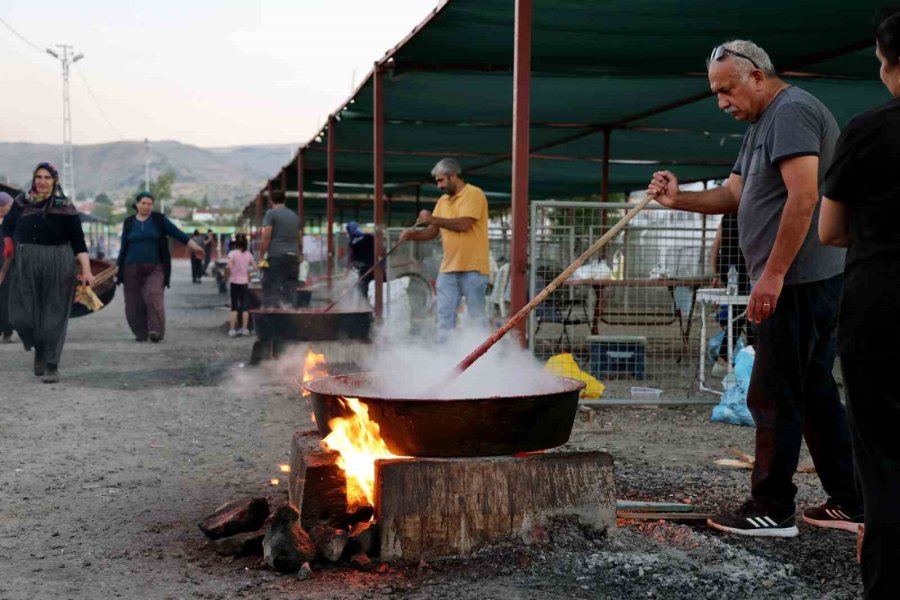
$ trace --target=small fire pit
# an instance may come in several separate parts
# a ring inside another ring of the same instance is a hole
[[[577,408],[579,393],[585,384],[574,379],[556,378],[555,389],[515,396],[459,399],[410,399],[385,397],[378,393],[378,374],[362,373],[321,378],[304,383],[303,387],[309,392],[317,426],[323,438],[331,432],[328,422],[337,417],[347,417],[351,412],[343,398],[354,398],[367,407],[369,418],[380,426],[380,434],[391,453],[401,456],[436,457],[495,456],[538,451],[562,445],[568,441]]]
[[[259,341],[315,341],[344,339],[361,340],[368,339],[373,316],[372,309],[340,310],[325,312],[323,308],[262,308],[250,310]]]

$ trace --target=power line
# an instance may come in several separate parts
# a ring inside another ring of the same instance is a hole
[[[16,36],[39,52],[43,54],[44,50],[20,34],[10,25],[4,20],[0,17],[0,22]]]
[[[124,140],[124,137],[108,118],[92,89],[88,83],[79,65],[75,67],[81,79],[88,91],[102,117],[110,128],[116,133],[120,140]]]

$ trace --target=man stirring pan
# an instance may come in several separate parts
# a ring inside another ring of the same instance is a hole
[[[756,423],[756,445],[750,499],[734,512],[715,516],[707,522],[713,528],[740,535],[788,537],[797,536],[794,501],[797,489],[791,480],[798,464],[801,438],[805,438],[828,499],[823,505],[804,509],[802,518],[811,525],[855,531],[863,520],[861,503],[854,486],[850,441],[846,416],[832,372],[835,355],[834,334],[841,291],[844,251],[823,246],[816,236],[819,208],[819,185],[830,162],[839,133],[834,117],[814,96],[779,79],[767,53],[751,41],[735,40],[716,47],[709,59],[708,78],[719,107],[737,120],[750,122],[731,175],[722,187],[700,192],[680,192],[676,176],[669,171],[655,172],[646,192],[660,203],[671,208],[709,214],[738,213],[740,245],[747,262],[752,289],[748,305],[748,318],[758,325],[756,353],[747,402]]]
[[[486,196],[481,189],[463,180],[460,164],[455,159],[445,158],[437,163],[431,173],[440,189],[446,193],[439,198],[433,213],[423,209],[418,216],[418,222],[427,225],[426,229],[419,231],[408,229],[401,233],[400,240],[427,241],[432,240],[441,234],[443,257],[436,285],[438,326],[438,341],[445,339],[454,328],[461,299],[465,298],[469,319],[474,322],[484,321],[486,305],[486,290],[489,277],[488,208]]]

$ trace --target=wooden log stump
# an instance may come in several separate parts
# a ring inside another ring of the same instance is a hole
[[[317,431],[297,431],[293,437],[290,463],[291,471],[289,479],[289,500],[299,509],[301,526],[307,531],[320,524],[338,527],[345,518],[348,511],[346,496],[346,481],[344,473],[336,464],[337,452],[322,450],[320,443],[321,438]]]
[[[417,560],[469,554],[485,543],[508,535],[519,535],[528,540],[532,530],[556,516],[575,516],[584,524],[602,533],[615,525],[616,505],[612,455],[602,452],[536,454],[525,457],[487,457],[456,459],[440,459],[380,460],[376,462],[376,517],[379,528],[382,559]]]

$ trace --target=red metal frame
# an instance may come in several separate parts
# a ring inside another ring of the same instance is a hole
[[[303,237],[305,233],[305,217],[304,194],[304,150],[299,150],[297,154],[297,190],[298,196],[297,207],[297,211],[300,223],[300,236],[299,247],[301,252],[303,252]]]
[[[383,249],[383,221],[384,211],[383,207],[384,189],[384,117],[383,94],[383,73],[376,63],[373,73],[373,174],[374,188],[373,193],[376,261],[374,273],[375,289],[374,308],[375,318],[380,320],[383,312],[383,288],[384,270],[381,264]]]
[[[327,266],[328,286],[330,289],[333,274],[335,253],[333,229],[334,221],[335,199],[334,195],[335,191],[335,159],[336,157],[335,120],[333,116],[328,119],[327,144],[328,151],[327,162],[327,201],[326,205],[327,225]]]
[[[528,195],[530,146],[529,141],[530,111],[530,80],[532,16],[532,0],[515,0],[514,70],[512,165],[511,265],[510,269],[511,315],[518,312],[527,304],[527,289],[526,284],[528,233],[529,199]],[[517,327],[520,343],[524,346],[526,342],[526,324],[524,318]]]

